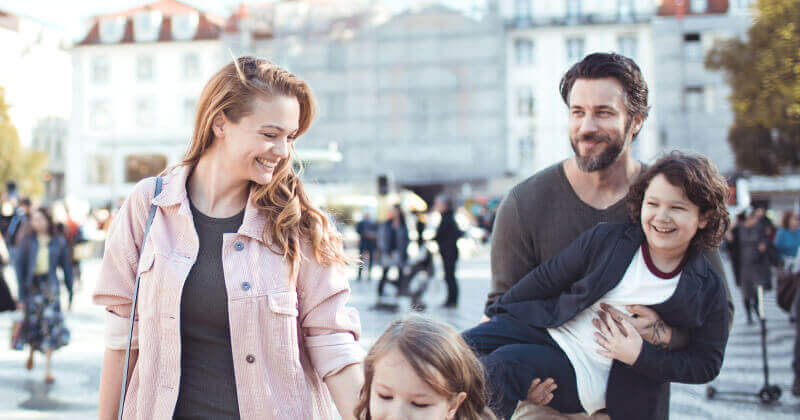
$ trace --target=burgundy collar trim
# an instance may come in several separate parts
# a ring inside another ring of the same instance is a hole
[[[642,246],[641,246],[643,258],[647,267],[652,274],[659,278],[664,279],[669,279],[673,278],[679,274],[683,269],[688,259],[689,252],[687,251],[682,260],[676,269],[671,272],[666,273],[658,269],[653,262],[651,256],[648,244],[646,239],[642,242]]]

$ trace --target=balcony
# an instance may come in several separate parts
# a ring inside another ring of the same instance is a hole
[[[571,26],[601,24],[628,24],[649,22],[655,16],[651,13],[628,14],[622,15],[617,13],[611,14],[603,14],[595,13],[590,14],[551,16],[516,16],[505,19],[505,25],[506,29],[520,29],[547,26]]]

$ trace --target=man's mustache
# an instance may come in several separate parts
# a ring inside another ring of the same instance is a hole
[[[608,144],[610,144],[610,139],[608,136],[600,134],[587,134],[580,137],[580,141],[593,141],[604,142]]]

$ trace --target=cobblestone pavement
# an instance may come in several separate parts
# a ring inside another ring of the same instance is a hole
[[[0,420],[59,419],[79,420],[96,418],[100,364],[102,357],[102,310],[90,304],[89,296],[100,261],[92,260],[84,264],[84,281],[76,297],[74,312],[67,313],[67,324],[72,334],[71,344],[55,354],[53,366],[57,382],[53,385],[46,385],[42,382],[44,359],[38,356],[34,370],[29,372],[24,369],[25,353],[9,350],[7,343],[8,332],[15,314],[0,314],[0,330],[5,338],[0,343]],[[789,393],[792,379],[791,364],[794,327],[774,303],[774,294],[768,292],[766,302],[768,325],[768,349],[771,381],[783,389],[783,395],[778,404],[763,406],[748,398],[707,400],[704,386],[676,384],[672,386],[671,419],[797,419],[800,414],[800,400]],[[439,307],[444,302],[445,288],[439,271],[431,283],[425,298],[429,308],[425,314],[449,323],[461,331],[479,322],[489,282],[489,263],[487,249],[475,249],[459,263],[458,274],[461,290],[460,306],[454,310]],[[713,385],[720,389],[757,392],[763,384],[759,329],[757,325],[748,326],[742,313],[738,291],[733,289],[737,310],[722,372]],[[404,315],[405,310],[393,313],[371,309],[375,302],[375,291],[380,273],[375,268],[372,281],[352,282],[352,304],[360,311],[363,327],[362,343],[366,347],[370,346],[391,320]]]

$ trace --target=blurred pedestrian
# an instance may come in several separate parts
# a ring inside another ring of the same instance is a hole
[[[157,177],[140,181],[114,218],[107,237],[107,245],[93,302],[106,307],[106,346],[100,380],[98,418],[114,418],[122,399],[121,388],[127,387],[123,416],[127,419],[265,418],[332,419],[331,399],[342,414],[354,412],[362,380],[359,318],[356,310],[347,306],[349,293],[342,239],[324,214],[312,204],[294,167],[294,141],[309,129],[316,108],[312,92],[306,82],[265,59],[243,55],[215,72],[200,94],[192,139],[182,162]],[[132,348],[130,383],[122,382],[128,343]],[[131,343],[128,339],[130,316],[139,313]],[[141,281],[137,307],[132,307],[137,272]],[[154,216],[147,237],[144,230],[151,211]],[[158,179],[163,180],[163,190],[154,198]]]
[[[459,227],[454,216],[455,207],[452,199],[448,197],[439,197],[436,202],[436,209],[441,215],[441,221],[437,229],[435,239],[438,245],[443,264],[444,278],[447,285],[447,298],[443,305],[444,307],[449,308],[457,307],[458,303],[459,291],[456,276],[456,266],[459,256],[457,241],[464,233]]]
[[[402,208],[396,204],[388,210],[387,219],[381,224],[379,229],[378,244],[381,256],[382,275],[378,287],[378,296],[379,304],[384,294],[384,289],[386,284],[389,280],[389,272],[392,268],[396,268],[397,276],[395,283],[398,289],[398,294],[402,294],[407,292],[405,283],[404,268],[407,261],[407,248],[409,244],[409,236],[404,214]]]
[[[45,382],[52,384],[55,380],[51,371],[52,354],[56,350],[68,344],[70,334],[64,322],[60,304],[60,287],[56,269],[61,268],[66,283],[71,284],[72,273],[67,244],[65,238],[57,232],[55,225],[47,209],[39,208],[31,214],[29,228],[20,239],[16,262],[20,286],[20,297],[24,311],[24,318],[21,336],[24,343],[30,345],[30,351],[26,366],[29,371],[33,368],[35,350],[44,353],[46,357]]]
[[[741,266],[740,255],[740,246],[739,235],[743,225],[747,218],[745,211],[741,211],[737,215],[729,231],[726,235],[725,248],[726,249],[731,262],[735,284],[740,287],[741,283],[741,277],[740,270]]]
[[[367,267],[366,281],[370,282],[372,268],[377,247],[377,240],[378,226],[376,222],[372,220],[371,216],[368,210],[363,211],[363,218],[356,225],[356,231],[359,236],[359,255],[361,259],[358,270],[357,280],[360,281],[362,277],[362,272],[365,266]]]
[[[771,289],[771,266],[769,254],[769,245],[771,245],[765,226],[761,221],[758,212],[750,210],[738,233],[738,243],[740,267],[740,285],[748,324],[753,324],[752,313],[758,315],[757,310],[756,291],[759,284],[766,290]]]
[[[790,210],[783,213],[781,226],[778,230],[774,242],[780,257],[785,263],[797,256],[800,245],[800,221],[797,215]]]
[[[4,268],[9,262],[9,256],[5,242],[0,235],[0,312],[15,310],[16,304],[12,296],[4,277]]]
[[[422,210],[418,210],[414,212],[416,219],[416,224],[415,228],[417,235],[417,246],[420,251],[423,249],[425,240],[424,237],[424,232],[426,227],[427,221],[426,213]]]

